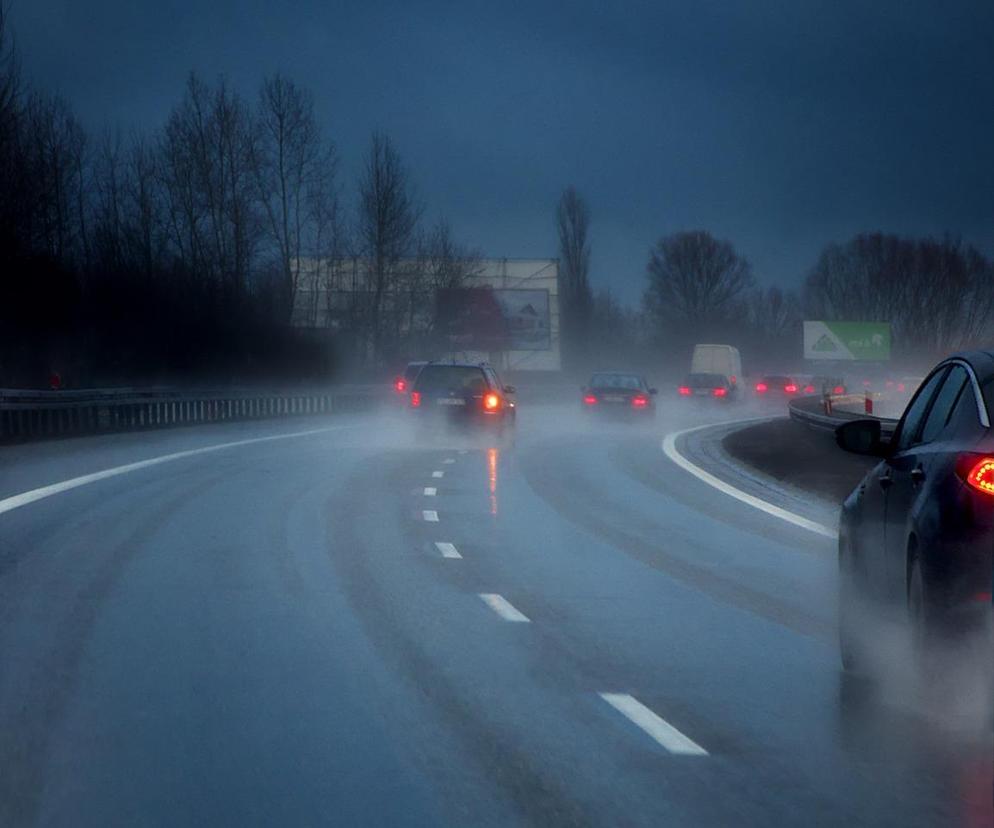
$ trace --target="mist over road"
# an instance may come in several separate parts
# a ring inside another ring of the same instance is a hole
[[[990,825],[992,745],[968,709],[939,722],[901,692],[871,693],[841,677],[835,636],[835,541],[768,515],[705,484],[666,458],[662,436],[726,416],[663,404],[652,426],[590,421],[574,405],[521,406],[514,439],[458,434],[418,440],[400,412],[189,428],[10,447],[0,450],[0,501],[84,475],[166,455],[183,454],[12,506],[0,515],[0,821],[4,825],[816,825]],[[686,453],[704,462],[710,453],[687,434]],[[826,505],[811,503],[808,519],[832,520]]]

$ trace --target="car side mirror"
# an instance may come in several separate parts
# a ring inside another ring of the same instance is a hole
[[[886,456],[890,445],[882,440],[880,420],[862,419],[845,423],[837,427],[835,431],[836,441],[840,448],[853,453],[874,456]]]
[[[649,394],[654,395],[658,394],[658,389],[653,387],[649,389]]]
[[[505,385],[504,388],[505,393],[510,394],[515,394],[516,390],[515,386],[511,385]]]

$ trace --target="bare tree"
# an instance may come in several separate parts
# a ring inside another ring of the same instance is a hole
[[[748,262],[739,256],[730,242],[716,239],[704,230],[678,233],[661,239],[650,252],[647,273],[649,283],[644,296],[644,306],[658,326],[693,331],[706,331],[709,327],[727,320],[736,304],[754,282]]]
[[[368,323],[373,358],[379,360],[383,355],[386,330],[384,308],[387,294],[395,289],[397,267],[401,259],[412,254],[422,208],[413,195],[408,173],[390,139],[379,132],[373,134],[360,179],[357,227],[357,240],[362,256],[368,260],[371,289]]]
[[[254,150],[254,167],[259,197],[264,209],[268,233],[275,246],[281,284],[280,292],[288,316],[292,311],[305,255],[312,259],[334,239],[328,238],[337,230],[337,201],[334,185],[336,162],[334,146],[323,139],[315,114],[312,95],[278,74],[265,80],[261,89],[258,110],[258,128]]]
[[[561,337],[567,362],[581,362],[586,329],[589,323],[593,300],[589,280],[590,246],[588,237],[590,217],[586,203],[573,187],[569,186],[562,194],[557,207],[556,216],[560,261],[560,317]]]

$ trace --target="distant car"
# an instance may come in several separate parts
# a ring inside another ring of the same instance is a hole
[[[463,363],[439,363],[429,362],[420,369],[409,395],[409,409],[425,422],[441,422],[471,424],[500,427],[514,425],[516,410],[513,398],[515,391],[513,386],[503,384],[494,368],[486,363],[475,364]]]
[[[657,390],[650,387],[642,376],[630,373],[610,372],[599,372],[592,375],[589,381],[582,389],[581,405],[584,410],[593,413],[609,413],[651,417],[655,416],[655,404],[654,400]]]
[[[733,398],[735,391],[728,378],[724,374],[708,373],[692,373],[687,376],[678,388],[678,393],[682,398],[695,399],[712,399],[718,401],[727,402]]]
[[[843,395],[847,393],[847,388],[844,378],[834,375],[815,375],[809,379],[802,390],[807,394],[816,394],[821,395],[826,394],[837,395]]]
[[[994,401],[994,351],[961,354],[943,361],[928,376],[910,402],[889,441],[882,438],[880,420],[857,420],[838,427],[835,437],[842,448],[859,453],[878,456],[882,459],[843,503],[839,532],[840,601],[839,627],[842,662],[847,669],[863,669],[873,644],[873,631],[880,627],[865,623],[864,608],[882,609],[909,623],[919,653],[927,653],[948,635],[958,636],[972,629],[990,630],[992,569],[994,542],[994,433],[991,429],[991,414]]]
[[[421,370],[427,363],[424,361],[417,361],[408,363],[403,373],[395,377],[393,385],[395,392],[401,395],[406,399],[415,381]]]
[[[767,375],[759,378],[754,386],[756,396],[762,399],[778,399],[795,397],[803,393],[804,386],[798,378],[784,375]]]

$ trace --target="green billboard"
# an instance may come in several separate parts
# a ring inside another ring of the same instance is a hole
[[[815,360],[848,360],[885,361],[890,359],[891,336],[889,323],[875,322],[847,322],[803,321],[804,345],[804,358]]]

